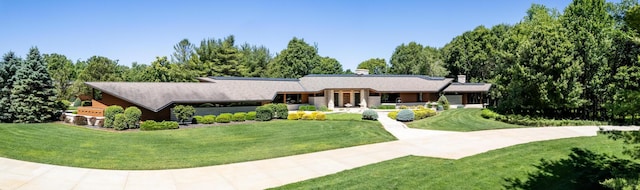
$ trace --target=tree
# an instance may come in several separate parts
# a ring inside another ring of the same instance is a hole
[[[218,39],[218,40],[213,39],[203,40],[198,48],[196,48],[196,56],[192,56],[188,67],[199,72],[196,76],[241,76],[244,69],[240,62],[242,55],[234,45],[235,41],[234,36],[230,35],[223,40]]]
[[[16,56],[14,52],[7,52],[3,57],[0,63],[0,122],[9,122],[13,121],[13,116],[10,111],[10,107],[12,102],[10,97],[14,82],[13,77],[16,73],[22,62],[22,60]]]
[[[268,70],[268,76],[275,78],[299,78],[308,74],[318,65],[320,64],[320,57],[317,52],[317,48],[309,45],[303,39],[299,39],[294,37],[288,44],[287,48],[283,50],[275,57],[273,61],[269,63]]]
[[[633,29],[637,32],[640,32],[640,5],[637,5],[627,11],[625,17],[624,15],[624,19],[628,26]]]
[[[491,29],[481,26],[476,27],[474,30],[466,32],[461,35],[454,38],[451,43],[447,44],[443,49],[444,66],[454,75],[467,75],[468,80],[474,82],[485,82],[495,77],[494,69],[497,67],[498,49],[505,33],[511,28],[507,25],[497,25]]]
[[[269,63],[273,59],[269,51],[266,47],[262,46],[257,46],[246,43],[240,47],[240,51],[242,55],[241,64],[244,69],[242,72],[242,76],[247,77],[262,77],[266,76],[267,67]]]
[[[411,42],[406,45],[404,43],[397,47],[396,48],[391,58],[390,65],[391,63],[390,73],[395,74],[416,74],[418,71],[417,67],[422,64],[426,63],[426,57],[423,51],[423,46],[415,42]]]
[[[12,113],[16,123],[38,123],[50,120],[55,111],[56,107],[55,100],[56,100],[55,89],[47,70],[47,64],[37,48],[32,47],[23,65],[20,66],[12,79],[14,82],[12,86],[10,98],[11,98],[10,112]]]
[[[87,66],[82,70],[74,84],[74,89],[77,89],[76,95],[86,95],[91,94],[90,88],[85,85],[84,82],[92,82],[99,81],[103,82],[110,81],[123,81],[123,68],[119,67],[116,60],[114,61],[106,57],[98,56],[93,56],[87,60]]]
[[[73,64],[71,60],[67,59],[67,57],[63,55],[57,54],[45,54],[44,59],[47,63],[49,75],[50,75],[54,83],[55,88],[58,100],[68,100],[73,96],[70,91],[72,84],[71,82],[75,80],[75,69]]]
[[[423,53],[426,59],[427,60],[423,63],[419,64],[414,70],[417,70],[413,73],[416,74],[432,76],[445,76],[449,73],[445,67],[444,69],[444,63],[441,51],[442,50],[427,46],[423,49]]]
[[[371,59],[361,62],[357,67],[357,69],[368,69],[370,74],[386,74],[388,69],[385,59],[381,58],[371,58]]]
[[[185,121],[190,119],[195,113],[195,109],[191,106],[177,105],[179,106],[174,107],[173,112],[176,117],[180,123],[183,123]]]
[[[310,74],[342,74],[343,72],[342,66],[335,58],[327,57],[321,57],[320,59],[320,63],[316,67],[311,70]]]
[[[172,53],[171,58],[172,62],[178,64],[184,64],[188,63],[189,59],[191,58],[195,48],[195,45],[191,44],[188,39],[182,39],[178,44],[174,45],[174,53]]]

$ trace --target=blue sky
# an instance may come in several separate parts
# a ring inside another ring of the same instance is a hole
[[[317,43],[320,55],[336,58],[347,69],[355,69],[360,62],[372,58],[383,58],[388,61],[397,45],[413,41],[433,47],[442,47],[453,38],[480,25],[491,26],[502,23],[513,24],[521,20],[533,2],[562,10],[572,1],[566,0],[504,0],[470,1],[455,0],[445,1],[380,1],[376,0],[360,1],[347,0],[339,1],[284,1],[139,1],[83,1],[0,0],[0,54],[13,51],[24,58],[30,47],[37,46],[42,53],[60,53],[73,60],[84,60],[96,54],[119,60],[119,64],[129,65],[133,62],[148,64],[158,56],[170,56],[176,43],[185,38],[196,44],[207,38],[221,38],[234,34],[237,44],[247,43],[267,46],[273,55],[283,50],[293,37],[302,38],[311,45]]]

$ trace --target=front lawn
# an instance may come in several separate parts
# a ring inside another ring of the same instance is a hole
[[[0,124],[0,156],[15,159],[50,164],[91,168],[118,169],[156,169],[183,168],[216,165],[286,156],[373,143],[395,140],[395,138],[383,129],[379,123],[370,121],[293,121],[279,120],[275,121],[233,125],[221,127],[206,127],[180,130],[125,132],[109,132],[59,124]]]
[[[358,121],[362,120],[362,114],[358,113],[329,113],[327,114],[326,115],[326,119],[329,120],[350,121]]]
[[[537,142],[513,146],[457,160],[453,160],[413,156],[409,156],[345,171],[335,174],[287,185],[276,189],[505,189],[501,187],[507,183],[503,179],[515,177],[523,179],[527,173],[536,170],[531,164],[538,163],[542,157],[549,160],[555,160],[567,157],[572,147],[588,148],[592,151],[613,154],[619,156],[622,151],[623,143],[609,140],[603,134],[596,137],[586,137]],[[551,184],[550,189],[564,189],[561,184]]]
[[[473,131],[495,129],[511,128],[526,127],[517,125],[509,124],[488,119],[481,117],[481,109],[473,108],[467,108],[465,109],[453,109],[442,112],[435,116],[411,122],[406,126],[413,128],[437,130],[460,131]]]

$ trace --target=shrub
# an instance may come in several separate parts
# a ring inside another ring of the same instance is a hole
[[[312,113],[305,113],[302,117],[303,120],[311,120],[316,119],[314,118]]]
[[[287,119],[290,120],[296,120],[300,119],[300,116],[299,118],[297,113],[289,113]]]
[[[272,119],[274,113],[273,110],[266,106],[260,106],[256,108],[256,120],[259,121],[268,121]]]
[[[415,115],[413,111],[409,110],[400,110],[397,115],[396,120],[405,122],[409,121],[413,121],[415,117]]]
[[[63,105],[64,105],[65,108],[69,107],[70,105],[71,107],[71,102],[68,100],[60,100],[59,102]]]
[[[120,106],[114,105],[107,107],[104,112],[104,116],[105,118],[104,123],[104,127],[108,128],[112,128],[116,113],[117,114],[124,113],[124,109]]]
[[[78,107],[82,105],[81,103],[82,103],[80,99],[78,98],[76,98],[73,103],[73,107]]]
[[[431,117],[436,115],[438,113],[434,110],[430,109],[424,109],[421,111],[425,111],[426,113],[426,117]]]
[[[197,107],[213,107],[215,106],[211,103],[204,103],[202,104],[201,104]]]
[[[155,130],[175,129],[177,129],[179,128],[179,124],[177,122],[169,121],[156,122],[152,120],[148,120],[143,122],[140,127],[140,130],[146,131]]]
[[[220,114],[220,115],[216,117],[216,122],[221,123],[227,123],[231,122],[233,115],[230,113],[224,113]]]
[[[416,106],[416,110],[417,109],[421,110],[426,109],[425,106],[421,105],[417,105],[419,106]]]
[[[89,120],[89,122],[91,126],[95,126],[97,119],[96,117],[90,117]]]
[[[377,112],[376,112],[373,110],[367,109],[369,110],[365,110],[362,114],[362,119],[365,120],[377,120],[378,116]]]
[[[124,112],[126,125],[127,125],[127,128],[139,128],[138,123],[140,120],[141,115],[142,113],[140,109],[134,106],[130,106],[132,107],[128,107]]]
[[[417,120],[423,119],[427,117],[426,115],[427,115],[426,111],[424,110],[416,110],[412,111],[414,112],[414,119]]]
[[[323,112],[314,112],[316,113],[315,120],[322,120],[320,121],[326,120],[326,114]]]
[[[119,113],[115,115],[113,123],[113,128],[116,130],[123,130],[127,128],[126,120],[126,116],[122,113]]]
[[[316,111],[316,107],[313,105],[308,105],[307,107],[307,111]]]
[[[198,121],[198,123],[205,124],[211,124],[215,123],[216,119],[216,116],[214,115],[204,115],[206,116],[202,116],[202,121]]]
[[[288,113],[288,108],[286,104],[277,104],[276,107],[276,112],[279,119],[287,119]]]
[[[450,108],[450,104],[447,98],[445,97],[447,96],[441,95],[438,99],[438,104],[442,106],[444,110],[448,110]]]
[[[481,114],[482,117],[488,119],[493,119],[497,118],[499,114],[496,113],[489,109],[482,109]]]
[[[179,105],[174,107],[173,112],[179,122],[182,123],[187,120],[191,118],[195,113],[195,108],[194,108],[191,106]]]
[[[255,111],[251,111],[247,113],[245,119],[248,120],[255,120],[256,118],[256,113]]]
[[[407,109],[409,108],[405,105],[402,105],[398,108],[401,109]]]
[[[298,107],[298,110],[301,111],[306,111],[307,109],[307,105],[302,105]]]
[[[386,104],[388,105],[382,105],[378,106],[378,109],[396,109],[396,106],[394,105],[390,105]]]
[[[396,120],[398,113],[398,111],[392,111],[394,112],[389,112],[387,116],[392,119]]]
[[[318,110],[321,111],[328,111],[328,107],[323,105],[319,107]]]
[[[79,111],[75,110],[71,113],[74,114],[78,114],[78,112]]]
[[[82,126],[87,125],[87,118],[86,118],[83,116],[74,116],[73,123],[76,125],[80,125]]]
[[[267,104],[262,106],[265,107],[271,110],[272,112],[271,111],[272,115],[272,118],[277,118],[277,108],[276,104]]]
[[[298,118],[302,118],[306,112],[302,111],[297,111],[296,113],[298,116]]]
[[[192,124],[200,124],[203,120],[203,116],[193,116],[192,120]]]
[[[236,112],[238,113],[234,113],[232,117],[232,120],[236,122],[241,122],[245,121],[246,115],[246,113],[244,112]]]

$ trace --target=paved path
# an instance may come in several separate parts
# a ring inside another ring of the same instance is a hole
[[[396,122],[388,118],[386,114],[380,113],[380,122],[384,124],[385,128],[401,140],[285,157],[232,164],[197,168],[147,171],[129,171],[76,168],[35,163],[4,158],[0,158],[0,189],[167,189],[264,189],[331,174],[345,170],[363,166],[396,158],[412,155],[457,159],[504,147],[530,142],[554,139],[596,135],[598,127],[570,127],[524,128],[469,132],[449,132],[409,129],[401,123]]]

